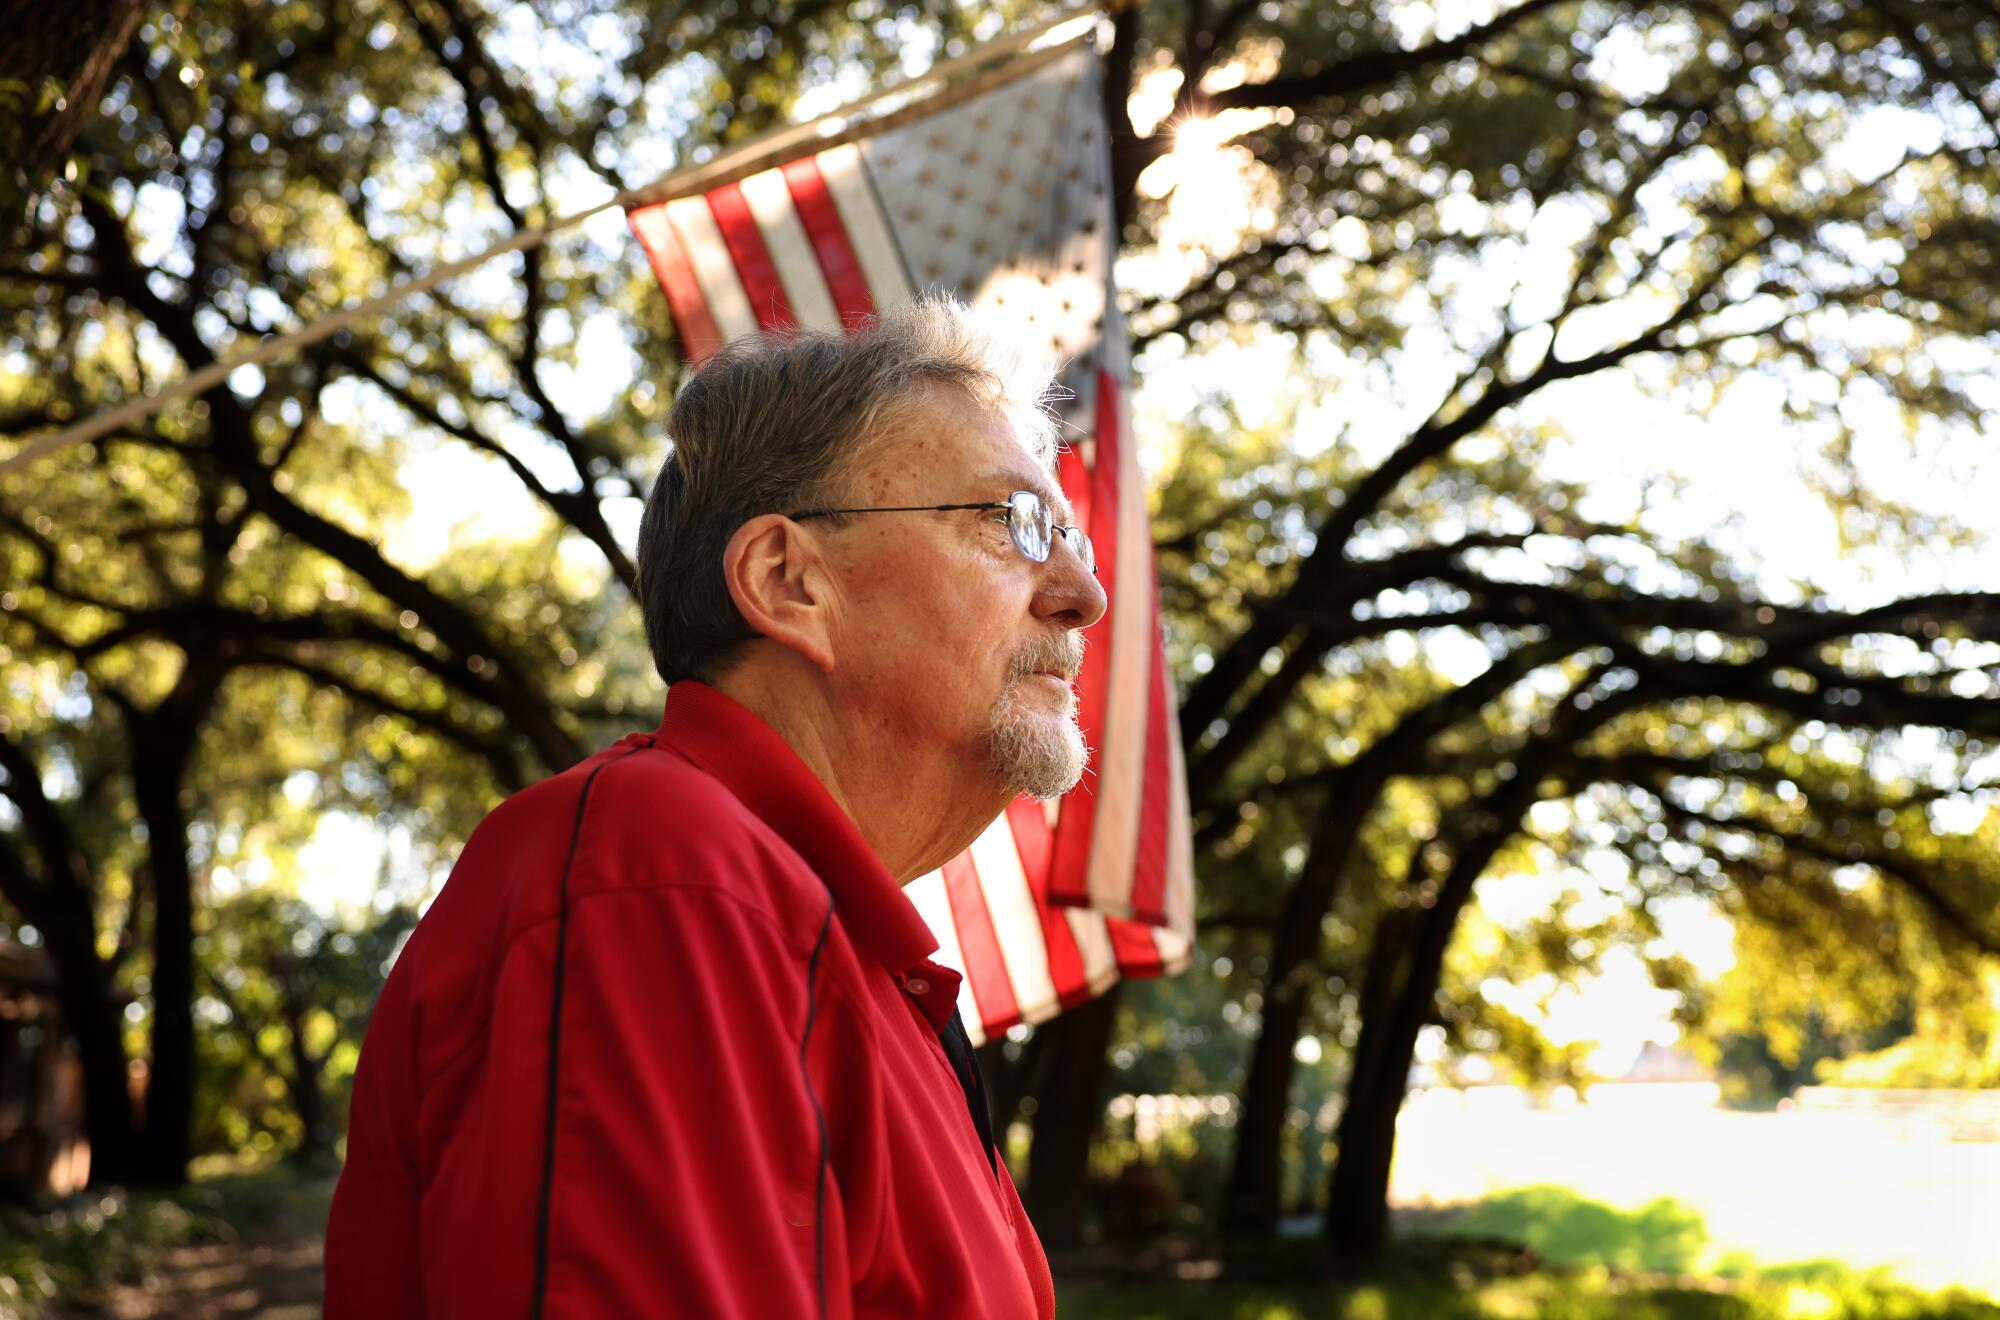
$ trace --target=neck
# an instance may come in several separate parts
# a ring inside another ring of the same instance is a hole
[[[747,657],[713,686],[765,721],[812,771],[893,877],[904,885],[961,853],[1005,808],[1012,794],[997,786],[978,755],[913,739],[899,726],[893,710],[876,710],[838,699],[822,671],[787,654]]]

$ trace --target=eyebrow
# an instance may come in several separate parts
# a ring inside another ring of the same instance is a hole
[[[1057,522],[1067,526],[1075,523],[1075,512],[1066,495],[1043,476],[1031,478],[1017,470],[990,472],[977,479],[980,483],[1006,487],[1010,491],[1027,490],[1037,494],[1047,503]]]

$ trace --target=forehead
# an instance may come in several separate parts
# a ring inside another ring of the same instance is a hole
[[[910,403],[862,464],[862,480],[868,488],[909,498],[913,502],[1001,499],[1014,490],[1031,490],[1044,498],[1059,520],[1069,520],[1072,510],[1053,474],[1041,465],[1006,413],[983,406],[961,389],[932,385]]]

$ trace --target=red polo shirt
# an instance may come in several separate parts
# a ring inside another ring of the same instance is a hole
[[[928,960],[936,939],[821,783],[767,725],[718,691],[685,681],[672,687],[663,723],[509,799],[481,824],[395,965],[370,1023],[354,1090],[346,1165],[335,1196],[325,1249],[328,1317],[465,1316],[1050,1317],[1054,1298],[1045,1259],[1003,1163],[994,1172],[938,1036],[956,997],[959,975]]]

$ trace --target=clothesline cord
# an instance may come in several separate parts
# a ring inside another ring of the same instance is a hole
[[[711,159],[680,168],[643,187],[625,190],[605,201],[538,226],[527,227],[481,251],[396,284],[377,296],[333,312],[297,330],[264,338],[252,347],[197,369],[170,386],[27,441],[0,462],[0,477],[50,454],[113,434],[154,414],[176,400],[205,393],[224,383],[234,372],[279,360],[509,253],[529,249],[608,210],[633,207],[700,191],[705,180],[725,175],[748,158],[777,151],[819,135],[891,97],[902,96],[1026,48],[1071,24],[1081,28],[1093,18],[1102,0],[1064,9],[1050,18],[933,66],[922,74],[890,84],[805,123],[771,130]]]

